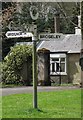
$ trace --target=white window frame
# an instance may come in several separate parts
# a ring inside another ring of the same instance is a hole
[[[50,54],[50,75],[67,75],[67,60],[66,60],[66,54]],[[55,63],[56,64],[56,62],[59,63],[59,67],[61,63],[65,63],[65,72],[60,72],[60,69],[59,69],[59,72],[56,71],[56,65],[55,65],[55,72],[52,72],[52,63]],[[52,59],[58,58],[59,59],[59,61],[52,61]],[[65,61],[64,61],[63,62],[61,61],[61,58],[65,58]],[[61,61],[61,62],[60,61]]]

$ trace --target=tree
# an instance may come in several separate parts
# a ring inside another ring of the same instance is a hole
[[[12,21],[14,12],[16,11],[16,4],[11,2],[2,2],[2,58],[4,58],[10,50],[10,46],[13,46],[14,45],[14,41],[10,39],[10,40],[7,39],[5,35],[7,31],[9,31],[10,30],[8,26],[11,21]]]
[[[70,3],[66,2],[68,3],[62,2],[61,3],[57,3],[58,7],[60,8],[62,20],[61,18],[61,32],[64,33],[74,33],[75,30],[73,29],[76,27],[78,27],[78,15],[80,15],[80,3],[78,2],[79,3],[75,2],[77,3],[73,2],[75,3]]]
[[[10,46],[13,46],[15,43],[15,41],[11,40],[7,40],[5,36],[5,33],[9,30],[18,30],[27,31],[30,26],[33,23],[31,22],[35,22],[36,25],[37,23],[37,32],[38,34],[45,31],[49,28],[52,31],[50,32],[54,32],[54,17],[58,11],[60,13],[60,17],[61,19],[60,23],[61,33],[74,33],[74,29],[76,25],[77,27],[77,17],[79,14],[79,3],[68,3],[63,2],[59,3],[53,2],[27,2],[21,3],[3,2],[2,9],[3,7],[2,12],[3,19],[2,22],[2,29],[3,35],[2,33],[3,43],[2,41],[3,47],[2,45],[3,58],[5,57],[10,50]],[[31,17],[30,14],[30,7],[32,6],[36,6],[34,7],[38,8],[39,15],[38,19],[34,21]],[[9,12],[10,11],[12,12]]]
[[[6,84],[21,84],[28,85],[31,83],[28,83],[28,81],[25,81],[22,75],[23,74],[22,71],[24,63],[28,63],[26,65],[28,64],[28,67],[29,71],[27,71],[29,76],[28,75],[29,82],[30,81],[32,77],[31,75],[32,69],[31,65],[32,67],[32,46],[30,45],[31,46],[27,45],[17,45],[13,47],[11,47],[11,50],[9,54],[5,57],[3,62],[2,65],[2,82]]]

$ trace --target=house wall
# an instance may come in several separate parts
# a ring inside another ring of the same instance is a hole
[[[79,62],[80,54],[76,54],[78,53],[74,54],[68,54],[67,57],[67,75],[61,75],[61,83],[72,83],[77,85],[81,83],[81,78],[82,74],[81,76],[81,70],[79,64]],[[51,78],[51,81],[55,81],[56,84],[59,84],[60,78],[60,76],[55,76],[57,75],[49,77]]]
[[[68,54],[68,81],[74,84],[80,84],[81,80],[81,70],[79,64],[79,62],[80,54]]]
[[[53,82],[56,84],[60,84],[60,78],[61,80],[61,84],[66,83],[68,83],[68,75],[60,75],[62,76],[58,75],[60,76],[56,75],[52,76],[51,74],[50,78],[52,83]]]
[[[30,85],[30,84],[32,80],[32,63],[31,58],[28,58],[27,61],[24,62],[22,68],[21,72],[22,80],[25,85]]]
[[[77,85],[81,83],[81,69],[79,65],[79,62],[80,54],[76,53],[77,54],[67,54],[67,60],[66,58],[67,62],[67,74],[63,75],[59,76],[61,75],[54,75],[48,76],[50,75],[49,66],[48,68],[49,65],[47,64],[50,64],[47,53],[39,53],[38,58],[38,81],[45,81],[45,79],[48,83],[49,79],[56,84],[60,84],[60,82],[63,83],[72,83]],[[46,75],[46,79],[45,77]]]
[[[38,67],[38,85],[46,85],[46,86],[50,85],[50,51],[46,49],[41,49],[39,50],[38,51],[38,55],[37,53],[38,57],[37,55],[38,59],[37,57],[38,61],[37,59]]]

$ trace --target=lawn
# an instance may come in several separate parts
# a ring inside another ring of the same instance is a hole
[[[3,108],[2,111],[3,115],[2,113],[3,118],[81,118],[81,90],[65,90],[63,91],[44,92],[39,92],[38,95],[38,109],[33,109],[32,102],[32,94],[18,94],[14,95],[4,96],[2,100],[3,101],[2,104]]]

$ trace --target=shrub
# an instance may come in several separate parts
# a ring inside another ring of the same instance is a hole
[[[32,63],[32,46],[30,45],[17,45],[13,47],[11,47],[11,51],[10,52],[4,59],[2,65],[2,82],[6,84],[21,84],[19,83],[25,84],[22,77],[21,72],[23,65],[23,63],[28,61],[29,59],[30,61],[29,65],[30,64]],[[31,71],[31,68],[30,69]]]

